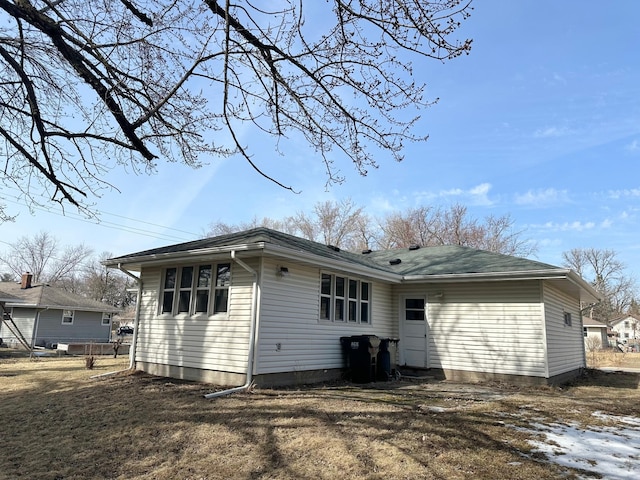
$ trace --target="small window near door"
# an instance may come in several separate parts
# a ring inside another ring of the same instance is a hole
[[[74,316],[74,311],[68,310],[64,310],[63,313],[62,320],[62,324],[65,325],[71,325],[73,324]]]
[[[424,299],[412,298],[405,300],[405,316],[406,320],[415,321],[425,321],[425,303]]]

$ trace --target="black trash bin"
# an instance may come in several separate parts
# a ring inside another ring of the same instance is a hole
[[[376,380],[376,367],[378,348],[380,342],[377,336],[373,335],[358,335],[360,336],[341,337],[341,341],[346,358],[352,381],[355,383],[368,383]]]
[[[377,379],[382,380],[390,380],[396,377],[396,350],[399,339],[391,338],[380,338],[380,344],[379,351],[377,355]]]

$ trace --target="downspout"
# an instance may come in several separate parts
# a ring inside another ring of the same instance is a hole
[[[117,268],[122,272],[133,279],[138,285],[136,300],[136,306],[134,316],[134,330],[130,352],[129,351],[130,360],[128,368],[101,374],[90,377],[91,379],[114,375],[126,371],[132,370],[135,365],[135,357],[137,342],[139,320],[141,303],[141,297],[143,284],[141,278],[134,275],[122,267],[120,263],[118,263]]]
[[[247,390],[251,387],[253,374],[255,353],[257,346],[258,337],[257,320],[258,320],[257,309],[258,273],[252,268],[244,262],[236,257],[236,253],[234,249],[231,252],[231,259],[247,271],[253,275],[252,296],[252,301],[250,317],[250,332],[249,339],[250,339],[247,363],[246,380],[244,385],[221,391],[205,394],[203,398],[210,399],[215,398]]]

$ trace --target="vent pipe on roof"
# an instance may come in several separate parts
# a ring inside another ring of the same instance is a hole
[[[401,259],[397,258],[395,259],[389,260],[389,264],[392,265],[397,265],[401,263]]]
[[[413,244],[409,246],[409,250],[411,251],[420,249],[422,247],[418,244]]]
[[[327,245],[328,248],[334,251],[339,252],[342,250],[338,247],[334,245]]]
[[[364,251],[363,249],[361,253],[366,255],[367,254],[373,253],[372,252],[372,250],[370,249],[365,249]]]

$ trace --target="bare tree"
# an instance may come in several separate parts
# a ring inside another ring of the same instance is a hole
[[[116,270],[106,268],[101,262],[114,256],[111,252],[103,252],[98,258],[94,258],[85,263],[82,274],[83,293],[89,298],[106,303],[113,306],[121,308],[125,308],[134,303],[134,295],[127,290],[133,286],[133,281],[127,276]]]
[[[338,201],[330,201],[320,202],[315,205],[311,214],[300,212],[288,219],[302,237],[348,250],[356,250],[368,247],[369,220],[362,208],[355,205],[351,198]]]
[[[470,52],[471,41],[453,38],[462,21],[470,15],[470,0],[363,0],[356,2],[337,0],[320,4],[308,0],[269,2],[198,0],[115,1],[56,0],[0,0],[0,109],[3,158],[8,159],[0,175],[4,183],[16,186],[30,202],[36,202],[35,194],[45,193],[54,201],[86,207],[87,198],[110,186],[103,174],[119,163],[140,171],[154,171],[160,158],[198,167],[202,154],[227,155],[238,152],[261,174],[285,187],[267,173],[267,162],[243,143],[240,129],[250,124],[277,144],[299,133],[317,151],[325,166],[329,182],[342,181],[334,162],[340,158],[350,159],[360,174],[377,165],[368,145],[387,150],[395,160],[401,160],[404,143],[427,139],[422,133],[412,133],[420,111],[434,102],[424,98],[424,84],[415,78],[412,61],[427,59],[445,61]]]
[[[61,247],[58,240],[46,232],[39,232],[31,238],[24,236],[11,244],[8,251],[0,255],[0,261],[18,278],[25,272],[30,272],[33,276],[33,282],[45,282],[53,284],[69,278],[79,271],[81,265],[91,253],[91,249],[82,244],[74,246]]]
[[[11,222],[15,220],[15,216],[11,216],[7,213],[5,204],[0,203],[0,224],[7,222]]]
[[[460,245],[509,255],[528,256],[533,255],[537,248],[535,244],[523,238],[522,231],[514,230],[514,222],[508,214],[500,217],[490,216],[486,217],[483,221],[469,216],[467,207],[456,204],[448,208],[419,207],[403,212],[396,212],[389,215],[381,221],[381,229],[383,234],[378,241],[381,248],[406,247],[415,244],[423,246],[444,245]]]
[[[261,219],[254,217],[250,222],[243,222],[236,224],[231,224],[219,221],[210,223],[205,230],[204,236],[207,237],[230,234],[236,232],[260,227],[264,227],[283,232],[294,234],[295,232],[295,227],[291,225],[288,217],[282,220],[276,220],[268,217],[264,217]]]
[[[591,312],[592,316],[606,322],[616,315],[624,313],[633,305],[634,300],[637,296],[637,288],[634,278],[627,273],[624,263],[618,259],[616,251],[591,248],[576,248],[562,253],[564,265],[573,270],[592,284],[595,289],[604,296],[604,300],[593,308]]]

